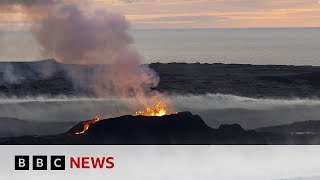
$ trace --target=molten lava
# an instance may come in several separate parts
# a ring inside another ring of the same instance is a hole
[[[149,105],[144,104],[143,106],[143,110],[136,111],[135,114],[136,115],[149,116],[162,116],[176,113],[171,109],[169,108],[168,104],[170,104],[168,100],[169,99],[162,98],[162,100],[161,100],[156,96],[154,96],[148,103]],[[86,132],[90,127],[91,125],[96,123],[96,122],[100,121],[100,118],[96,116],[95,118],[87,121],[83,122],[83,130],[79,132],[73,133],[76,134],[82,134]]]
[[[135,115],[152,116],[163,116],[168,114],[172,114],[173,112],[174,111],[170,110],[169,109],[165,102],[159,100],[157,96],[155,96],[153,97],[154,103],[152,105],[148,105],[144,104],[143,106],[144,106],[143,110],[136,111],[135,114]]]
[[[82,134],[88,130],[90,126],[91,125],[101,120],[100,119],[97,115],[95,118],[84,122],[83,125],[83,130],[79,132],[74,133],[77,134]]]

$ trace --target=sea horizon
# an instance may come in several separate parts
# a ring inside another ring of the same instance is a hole
[[[320,52],[318,49],[320,42],[315,38],[320,36],[320,27],[300,27],[296,28],[230,28],[168,29],[131,29],[129,33],[133,36],[134,42],[132,46],[138,50],[144,59],[144,63],[148,64],[157,62],[164,63],[176,62],[195,63],[219,63],[230,64],[277,65],[294,65],[299,66],[303,65],[312,66],[320,66]],[[1,39],[6,45],[4,53],[0,54],[0,61],[34,61],[52,58],[42,54],[40,45],[38,45],[31,32],[21,32],[16,31],[4,33],[5,36]]]

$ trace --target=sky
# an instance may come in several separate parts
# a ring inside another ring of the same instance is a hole
[[[307,27],[320,27],[320,0],[0,0],[0,61],[6,61],[35,60],[47,58],[47,55],[43,55],[41,47],[32,36],[34,28],[43,20],[50,16],[50,9],[60,3],[76,3],[85,12],[90,13],[90,10],[100,8],[121,14],[130,22],[130,28],[134,30],[137,29],[193,29],[216,28],[272,28]],[[93,8],[88,7],[93,6]]]
[[[91,0],[90,4],[97,7],[104,8],[121,13],[130,21],[133,29],[166,29],[189,28],[270,28],[293,27],[320,27],[320,0]],[[32,20],[42,19],[46,15],[46,9],[53,5],[58,0],[0,0],[0,30],[22,30],[27,29]],[[21,1],[26,6],[32,7],[33,11],[32,16],[25,17],[21,5]],[[66,2],[75,0],[61,0]],[[81,3],[83,0],[78,0],[77,3]],[[82,5],[86,10],[86,4]]]

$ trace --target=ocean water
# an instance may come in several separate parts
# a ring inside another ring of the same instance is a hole
[[[311,65],[320,66],[320,28],[286,28],[282,29],[198,29],[176,30],[133,30],[132,33],[135,38],[135,46],[143,55],[146,63],[155,62],[179,62],[224,63],[259,64],[275,64],[298,65]]]
[[[166,63],[169,62],[174,62],[229,63],[254,64],[275,64],[298,65],[309,65],[320,66],[320,28],[286,28],[282,29],[193,29],[159,30],[131,30],[130,32],[133,36],[135,40],[134,46],[139,50],[144,57],[145,63],[160,62]],[[31,33],[23,32],[0,32],[0,61],[31,61],[51,58],[41,54],[41,48],[33,37]]]

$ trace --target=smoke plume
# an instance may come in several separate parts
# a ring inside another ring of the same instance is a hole
[[[97,96],[102,97],[137,97],[141,99],[145,98],[145,93],[151,91],[150,89],[158,85],[159,78],[156,73],[147,66],[143,65],[143,59],[139,53],[131,46],[134,41],[129,33],[130,25],[123,15],[103,9],[91,8],[87,8],[91,6],[87,1],[62,3],[62,1],[47,1],[54,2],[40,20],[33,22],[33,32],[42,49],[42,53],[50,56],[63,63],[70,64],[102,64],[99,68],[95,67],[87,71],[85,75],[82,70],[66,70],[76,87],[80,87],[84,86],[93,88]],[[31,16],[32,12],[28,11],[28,6],[24,7]],[[82,7],[86,7],[85,12]]]

